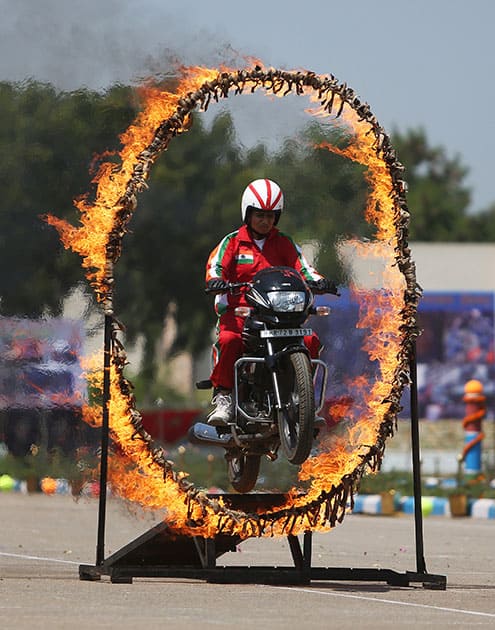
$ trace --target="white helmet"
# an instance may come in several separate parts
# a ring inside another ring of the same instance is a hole
[[[249,217],[248,210],[253,209],[259,210],[274,211],[276,215],[275,224],[278,222],[283,206],[283,194],[278,184],[268,179],[257,179],[250,183],[243,192],[241,203],[241,214],[243,222],[247,223]]]

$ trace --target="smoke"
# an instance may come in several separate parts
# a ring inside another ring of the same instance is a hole
[[[85,0],[81,2],[66,0],[0,0],[0,81],[18,81],[32,79],[53,84],[56,88],[69,91],[85,87],[98,90],[106,88],[115,83],[134,84],[149,76],[166,72],[173,62],[210,65],[239,61],[240,56],[222,37],[200,27],[194,31],[187,19],[187,7],[186,3],[162,2],[155,0]]]
[[[73,0],[0,0],[0,81],[21,82],[30,79],[51,84],[61,91],[72,91],[80,89],[105,90],[116,83],[135,85],[152,76],[158,78],[180,65],[246,67],[249,63],[246,58],[264,47],[258,42],[251,50],[236,50],[231,43],[232,33],[224,31],[214,17],[214,6],[206,22],[200,15],[200,6],[192,13],[190,3],[172,0],[86,0],[77,3]],[[259,94],[246,98],[230,98],[204,115],[204,122],[208,125],[221,109],[229,109],[234,119],[240,144],[248,147],[261,141],[272,147],[282,144],[288,130],[301,125],[299,106],[290,105],[290,99],[284,99],[284,105],[271,103]],[[238,18],[235,10],[228,16],[235,25]],[[252,29],[248,29],[244,41],[252,41]]]

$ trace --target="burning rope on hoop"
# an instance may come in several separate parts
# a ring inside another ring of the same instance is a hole
[[[164,116],[137,152],[124,160],[120,173],[107,174],[107,182],[112,179],[116,189],[110,194],[101,194],[97,200],[101,233],[100,256],[97,260],[89,250],[84,237],[91,228],[90,205],[82,203],[83,226],[78,230],[53,217],[46,219],[59,230],[64,245],[83,255],[83,266],[90,270],[88,277],[100,302],[105,304],[105,313],[112,316],[111,347],[112,397],[123,398],[126,404],[117,412],[128,419],[132,429],[130,439],[122,437],[111,421],[109,430],[131,461],[135,449],[145,449],[146,467],[139,463],[141,473],[157,475],[181,497],[182,508],[171,510],[168,518],[172,526],[191,535],[212,535],[216,532],[253,536],[295,533],[302,530],[330,527],[343,520],[348,504],[353,505],[353,495],[365,470],[379,470],[384,452],[386,439],[394,433],[403,387],[409,383],[409,362],[417,332],[416,311],[420,293],[407,241],[409,214],[405,197],[406,189],[401,165],[387,135],[370,110],[346,84],[340,84],[333,75],[321,76],[311,72],[265,69],[257,64],[254,68],[219,72],[202,68],[190,69],[189,87],[179,91],[173,104],[173,113]],[[198,489],[181,474],[176,472],[163,451],[143,428],[141,416],[136,407],[131,384],[123,375],[127,355],[118,337],[120,325],[113,315],[112,303],[113,281],[112,267],[119,259],[127,226],[137,206],[137,195],[146,188],[150,168],[174,137],[187,130],[194,109],[206,110],[212,101],[217,102],[233,93],[239,95],[247,90],[252,93],[261,88],[277,96],[312,94],[322,113],[339,118],[349,107],[359,123],[367,126],[366,135],[371,138],[374,157],[380,161],[390,180],[389,200],[393,208],[394,263],[404,278],[404,286],[399,329],[400,339],[392,385],[381,403],[386,407],[374,442],[360,458],[352,473],[343,475],[338,482],[312,496],[290,495],[287,504],[264,513],[248,513],[231,509],[220,499],[215,499]],[[164,490],[162,505],[157,498],[157,507],[168,507],[167,494]]]

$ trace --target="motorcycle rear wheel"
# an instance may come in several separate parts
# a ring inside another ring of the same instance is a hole
[[[246,493],[252,490],[256,484],[259,474],[261,457],[258,455],[247,455],[242,454],[228,459],[228,477],[233,489],[240,493]]]
[[[311,366],[308,356],[301,351],[290,355],[281,377],[282,400],[286,405],[285,409],[279,414],[278,423],[281,446],[283,451],[289,462],[296,465],[302,464],[309,455],[313,444],[315,408],[314,393]]]

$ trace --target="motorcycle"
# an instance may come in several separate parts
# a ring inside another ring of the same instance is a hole
[[[271,267],[259,271],[249,283],[229,283],[227,290],[231,292],[243,291],[248,305],[235,308],[236,315],[245,318],[242,334],[244,352],[234,365],[233,416],[228,425],[220,427],[198,422],[189,430],[189,442],[200,445],[219,446],[225,449],[229,481],[236,492],[245,493],[253,489],[258,479],[261,457],[266,456],[274,462],[280,448],[290,463],[300,465],[308,458],[323,421],[318,415],[323,405],[327,379],[327,365],[319,359],[312,359],[304,343],[304,337],[312,334],[312,330],[304,325],[310,315],[329,315],[329,306],[315,306],[313,293],[301,275],[291,267]],[[213,387],[207,379],[196,384],[200,390]]]

